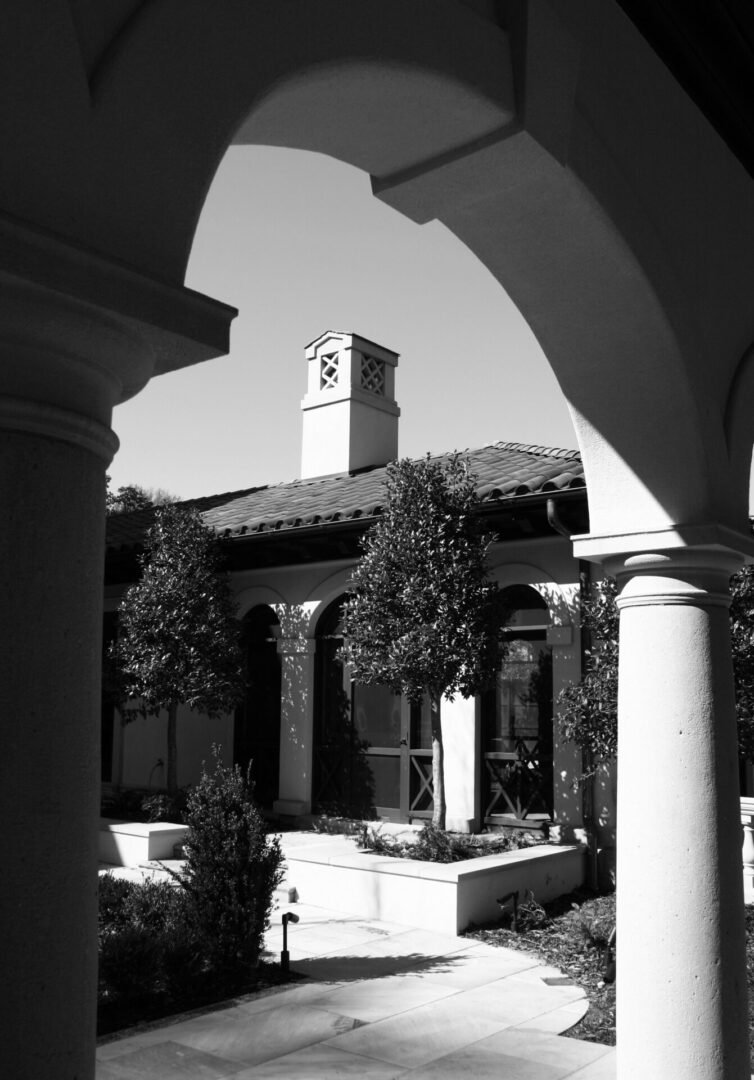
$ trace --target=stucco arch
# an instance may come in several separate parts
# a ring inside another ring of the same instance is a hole
[[[288,601],[278,590],[266,585],[255,585],[241,591],[236,597],[239,619],[243,617],[256,606],[268,606],[277,613],[279,608],[287,605]]]
[[[718,523],[739,530],[746,525],[739,457],[729,457],[723,420],[738,359],[754,332],[740,323],[746,305],[743,269],[754,271],[750,235],[729,201],[709,200],[710,186],[724,176],[728,190],[742,191],[743,173],[619,10],[594,2],[528,5],[524,21],[505,12],[496,26],[456,2],[359,4],[320,0],[290,9],[283,38],[276,5],[237,6],[222,27],[199,1],[176,27],[171,3],[145,7],[97,77],[95,100],[104,141],[123,131],[123,109],[143,115],[134,160],[151,166],[131,178],[141,222],[117,240],[135,244],[153,204],[156,231],[150,259],[159,255],[160,273],[181,274],[203,196],[226,143],[260,142],[325,152],[370,172],[376,195],[418,222],[439,218],[480,258],[512,296],[543,346],[570,404],[585,460],[594,534],[653,532]],[[164,140],[165,114],[180,84],[186,129]],[[624,99],[631,92],[636,122],[626,125]],[[686,213],[677,213],[677,192],[683,185]],[[504,391],[503,372],[491,371],[492,384]],[[717,272],[699,276],[700,259]],[[169,28],[179,34],[166,55]],[[207,74],[196,89],[196,63]],[[605,58],[606,41],[620,60]],[[170,187],[171,213],[163,214]]]
[[[286,5],[229,3],[221,11],[204,0],[143,4],[92,53],[88,96],[56,63],[59,118],[0,176],[0,201],[8,211],[176,285],[182,280],[200,207],[223,152],[233,139],[310,149],[340,158],[371,173],[376,195],[418,222],[439,218],[480,258],[511,295],[543,346],[570,404],[585,460],[594,534],[668,533],[669,543],[711,524],[744,530],[751,425],[737,425],[731,456],[723,422],[737,365],[754,336],[747,286],[754,273],[754,220],[743,171],[616,5],[594,0],[554,0],[533,4],[468,5],[455,0],[363,0],[307,0]],[[79,45],[59,14],[57,53],[66,56]],[[504,370],[490,369],[492,391],[504,392]],[[49,34],[41,47],[46,56],[54,48]]]
[[[311,592],[306,603],[308,619],[306,623],[305,636],[309,638],[315,638],[318,623],[321,616],[332,602],[345,594],[352,575],[352,567],[346,567],[339,570],[321,581]]]
[[[573,599],[562,586],[555,581],[547,571],[533,563],[512,563],[500,562],[492,564],[490,575],[500,588],[522,584],[528,585],[538,593],[545,602],[550,613],[553,626],[573,626]]]

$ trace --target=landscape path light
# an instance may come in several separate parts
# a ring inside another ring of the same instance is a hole
[[[299,923],[299,916],[291,912],[287,912],[282,916],[283,938],[283,948],[281,954],[281,969],[285,972],[289,972],[289,952],[287,946],[287,928],[289,922]]]

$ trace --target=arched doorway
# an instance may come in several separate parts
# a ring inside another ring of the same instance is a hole
[[[245,772],[251,763],[251,777],[255,785],[255,797],[262,807],[271,807],[278,794],[280,759],[281,665],[277,650],[277,637],[279,633],[279,620],[274,611],[264,604],[251,609],[242,620],[242,635],[246,688],[244,700],[235,710],[233,760]]]
[[[488,826],[537,826],[551,818],[553,807],[552,653],[547,641],[547,629],[550,624],[550,613],[544,600],[536,590],[525,584],[503,589],[502,594],[512,614],[506,634],[507,654],[492,688],[482,695],[482,806],[484,823]]]
[[[328,606],[319,620],[316,637],[313,790],[313,809],[324,812],[374,817],[396,821],[431,818],[433,810],[431,751],[431,726],[428,706],[413,706],[386,686],[361,684],[353,681],[337,654],[343,642],[342,616],[344,597],[339,597]]]

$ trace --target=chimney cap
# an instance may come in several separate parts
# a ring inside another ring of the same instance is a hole
[[[386,354],[385,359],[392,356],[397,364],[399,353],[351,331],[340,331],[331,329],[324,332],[305,346],[305,355],[307,360],[313,358],[317,349],[329,339],[337,340],[342,345],[349,337],[356,347],[366,346],[375,350],[382,354]]]

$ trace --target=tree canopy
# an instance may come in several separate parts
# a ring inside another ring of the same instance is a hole
[[[615,579],[605,578],[594,585],[590,596],[583,598],[581,616],[581,629],[589,645],[584,649],[585,665],[581,681],[566,686],[560,693],[555,706],[561,733],[565,740],[575,742],[587,755],[589,760],[585,763],[588,774],[594,764],[613,760],[617,752],[617,706],[619,627],[619,614],[616,602],[617,589]]]
[[[739,754],[745,761],[754,762],[754,567],[746,565],[731,580],[732,601],[730,610],[732,647],[735,683]]]
[[[618,745],[618,717],[617,713],[619,624],[616,581],[606,577],[594,586],[591,597],[585,600],[582,611],[582,627],[591,637],[591,646],[585,650],[586,662],[582,680],[563,689],[557,701],[556,710],[562,736],[585,750],[593,765],[616,760]],[[748,565],[731,578],[731,638],[735,684],[739,755],[743,760],[754,761],[754,568]]]
[[[243,692],[239,629],[227,580],[220,572],[220,558],[214,533],[204,525],[196,510],[180,506],[167,506],[157,510],[155,521],[147,535],[144,554],[141,558],[142,578],[125,593],[119,615],[118,637],[110,649],[117,673],[116,687],[119,700],[137,702],[131,709],[143,715],[156,715],[163,709],[168,709],[168,790],[176,790],[176,752],[175,719],[179,703],[213,718],[233,708]]]
[[[486,557],[491,537],[481,532],[475,512],[475,481],[457,454],[449,459],[400,460],[387,467],[386,502],[382,514],[365,536],[362,557],[353,574],[345,610],[345,643],[343,653],[355,679],[364,683],[382,683],[417,704],[428,694],[432,706],[433,748],[434,823],[443,828],[445,813],[442,768],[441,696],[472,696],[493,679],[503,655],[502,618],[497,586],[488,580]]]

